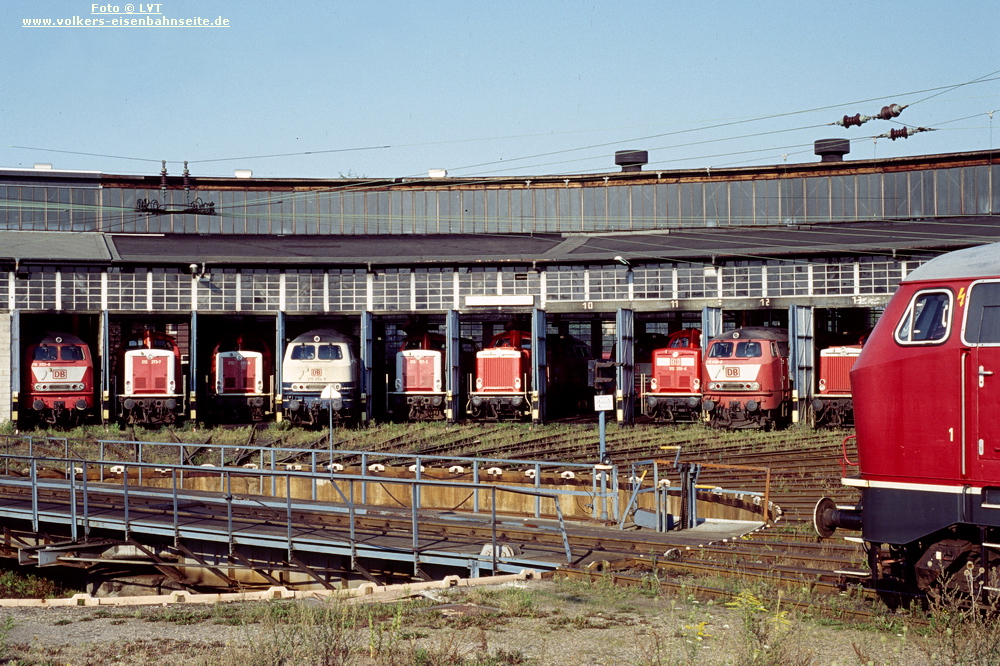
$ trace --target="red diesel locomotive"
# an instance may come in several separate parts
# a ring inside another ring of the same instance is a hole
[[[860,529],[868,550],[871,576],[880,589],[927,590],[943,579],[972,594],[996,591],[996,569],[1000,558],[1000,446],[1000,256],[1000,243],[950,253],[923,264],[903,280],[865,345],[851,374],[855,405],[858,476],[842,479],[845,485],[858,488],[862,497],[855,508],[839,508],[826,497],[818,502],[813,520],[820,536],[830,536],[836,527]]]
[[[50,332],[45,334],[40,340],[27,347],[22,409],[28,422],[62,426],[76,426],[95,414],[95,393],[93,359],[88,345],[78,337],[67,333]]]
[[[683,421],[692,422],[698,420],[701,414],[702,394],[702,368],[701,333],[699,329],[681,329],[669,335],[663,348],[653,350],[648,391],[644,389],[640,397],[644,415],[662,422],[672,423]]]
[[[126,424],[138,424],[161,425],[174,423],[184,408],[184,393],[185,387],[181,364],[181,355],[175,339],[168,334],[156,331],[147,330],[134,335],[122,348],[119,356],[118,415]]]
[[[476,356],[475,373],[467,408],[471,418],[488,420],[517,419],[532,416],[532,362],[531,335],[528,331],[510,330],[494,336]],[[568,337],[558,339],[550,338],[547,359],[547,388],[552,399],[549,403],[554,411],[573,411],[586,402],[587,374],[587,363],[591,355],[590,347],[576,338]]]
[[[208,388],[209,401],[212,406],[213,417],[221,420],[240,421],[248,418],[253,422],[262,421],[272,410],[272,358],[270,349],[264,342],[253,336],[239,334],[222,339],[213,349]]]
[[[711,339],[704,362],[702,409],[708,413],[711,426],[726,428],[756,428],[771,429],[789,424],[791,420],[791,382],[788,358],[789,352],[786,332],[780,329],[749,327],[726,332]]]
[[[862,349],[862,345],[847,345],[822,349],[820,353],[819,376],[817,390],[809,406],[807,417],[813,427],[849,427],[854,425],[854,412],[850,381],[850,372]]]
[[[425,332],[408,335],[402,342],[396,356],[396,375],[393,390],[389,392],[389,411],[396,419],[416,421],[444,419],[447,382],[446,377],[446,337],[439,333]],[[476,344],[464,338],[460,339],[459,366],[471,366],[476,352]]]

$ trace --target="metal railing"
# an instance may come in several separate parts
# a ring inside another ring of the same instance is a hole
[[[98,455],[86,457],[90,463],[99,464],[99,479],[103,482],[108,467],[137,463],[151,463],[155,469],[175,465],[182,468],[190,466],[185,449],[197,449],[211,454],[200,458],[205,461],[195,468],[202,472],[209,468],[204,465],[227,469],[227,451],[231,456],[243,451],[241,459],[249,461],[234,469],[253,464],[255,469],[277,471],[283,466],[299,464],[302,468],[290,471],[306,471],[316,474],[323,470],[334,471],[343,459],[358,459],[361,476],[344,473],[362,481],[360,503],[367,503],[370,478],[364,475],[373,464],[388,464],[399,467],[413,468],[414,479],[423,481],[422,471],[432,465],[445,466],[458,465],[471,471],[473,487],[472,513],[480,513],[480,493],[493,485],[487,483],[492,468],[505,468],[532,473],[525,478],[535,490],[534,517],[541,518],[542,472],[572,471],[574,476],[590,476],[590,489],[578,491],[574,485],[547,491],[565,496],[582,497],[591,501],[587,506],[593,520],[604,520],[610,514],[611,520],[618,521],[620,516],[618,497],[619,489],[618,469],[599,464],[493,458],[429,455],[337,449],[330,445],[325,449],[214,444],[195,444],[104,439],[77,442],[66,438],[40,437],[20,435],[0,435],[5,454],[20,453],[16,447],[26,447],[22,454],[29,456],[48,457],[53,446],[62,449],[62,458],[73,458],[70,443],[80,446],[96,447]],[[311,499],[316,500],[318,482],[322,477],[313,477]],[[272,477],[270,495],[277,495],[277,481]],[[139,466],[138,483],[143,484],[143,471],[147,466]],[[130,448],[131,460],[121,454],[121,448]],[[304,463],[281,462],[293,459],[308,461]],[[387,477],[372,477],[382,483]]]
[[[493,574],[501,569],[501,560],[516,560],[502,557],[497,538],[498,494],[505,493],[527,495],[552,501],[567,563],[572,557],[558,492],[466,482],[395,478],[308,471],[230,468],[205,468],[201,466],[123,461],[120,483],[110,483],[102,477],[107,461],[86,461],[82,459],[0,454],[0,465],[5,476],[0,479],[0,486],[27,488],[30,496],[30,509],[19,509],[8,501],[0,506],[0,516],[30,518],[33,531],[39,532],[42,523],[68,524],[72,541],[88,540],[94,521],[99,521],[101,529],[120,529],[127,541],[134,532],[174,537],[175,545],[183,538],[219,541],[224,537],[231,554],[237,544],[260,545],[275,548],[280,544],[274,536],[250,531],[234,518],[234,507],[262,508],[285,514],[285,533],[281,546],[287,550],[290,561],[294,550],[329,552],[336,540],[296,537],[295,529],[302,521],[293,520],[294,512],[307,512],[314,515],[348,515],[348,543],[353,571],[360,551],[357,518],[370,512],[355,502],[354,483],[394,484],[411,489],[410,525],[413,563],[416,576],[425,550],[420,547],[419,488],[443,486],[487,493],[490,499],[491,555],[486,561],[482,555],[433,551],[435,563],[454,564],[471,560],[490,563]],[[226,528],[223,534],[210,530],[185,528],[180,515],[193,502],[218,506],[220,521],[224,503]],[[344,503],[315,502],[305,503],[293,500],[292,483],[296,479],[330,482]],[[264,495],[241,497],[232,494],[233,479],[240,477],[270,478],[272,488],[284,484],[284,500]],[[213,496],[204,492],[192,492],[184,487],[184,474],[219,474],[221,492]],[[98,519],[93,509],[95,493],[106,503],[108,497],[121,499],[121,518],[110,517],[103,506]],[[167,489],[130,483],[130,470],[139,479],[144,471],[149,478],[170,479]],[[137,516],[158,514],[163,510],[171,510],[172,518],[168,532],[162,521],[149,521]],[[66,505],[52,499],[40,500],[40,491],[67,495]],[[46,468],[60,470],[64,478],[49,478],[39,473]],[[378,556],[380,549],[367,542],[364,547],[365,556]],[[138,505],[139,500],[166,500],[152,507]]]

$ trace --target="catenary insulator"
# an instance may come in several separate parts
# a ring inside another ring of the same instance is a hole
[[[859,126],[863,124],[867,119],[867,115],[863,121],[860,113],[853,116],[849,116],[845,115],[842,120],[841,120],[834,124],[840,125],[846,128],[849,128],[853,126]]]
[[[882,107],[877,116],[870,116],[859,114],[851,116],[844,115],[842,119],[832,123],[847,128],[854,126],[859,126],[869,121],[878,119],[889,120],[898,117],[907,105],[892,104]]]
[[[902,110],[906,108],[906,105],[891,104],[893,105],[883,106],[878,117],[879,119],[887,120],[898,117],[901,114]]]
[[[903,128],[893,129],[887,133],[880,135],[874,138],[888,138],[893,141],[899,138],[905,139],[915,134],[923,132],[933,131],[933,128],[918,127],[914,128],[904,127]]]
[[[167,187],[167,176],[166,161],[164,160],[160,162],[162,166],[160,174],[160,188],[164,191]]]

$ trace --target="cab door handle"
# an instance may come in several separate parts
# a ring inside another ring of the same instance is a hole
[[[984,370],[984,366],[980,365],[978,370],[978,374],[979,378],[978,384],[980,388],[984,388],[984,378],[987,376],[991,376],[995,373],[992,371]]]

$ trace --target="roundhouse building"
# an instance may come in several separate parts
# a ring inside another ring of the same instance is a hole
[[[105,419],[114,398],[116,354],[126,336],[147,327],[175,335],[183,353],[191,416],[200,418],[209,351],[220,335],[239,329],[275,342],[277,374],[283,344],[308,329],[335,327],[359,340],[364,417],[381,418],[394,355],[404,331],[415,326],[481,342],[516,320],[529,327],[541,349],[571,335],[590,343],[595,357],[616,355],[619,419],[630,421],[639,364],[633,350],[639,337],[697,326],[709,337],[736,325],[777,325],[789,328],[795,386],[800,401],[813,394],[813,364],[818,340],[856,334],[871,326],[901,278],[940,251],[1000,240],[1000,150],[875,160],[842,161],[846,142],[817,142],[818,162],[761,167],[665,171],[644,168],[641,150],[619,154],[620,171],[594,175],[511,178],[261,179],[241,171],[233,178],[125,175],[51,169],[0,169],[0,387],[0,420],[17,419],[27,345],[45,331],[66,330],[86,340],[99,359],[100,395]],[[449,417],[462,419],[463,370],[449,370]],[[541,381],[532,416],[545,420],[546,395]]]

